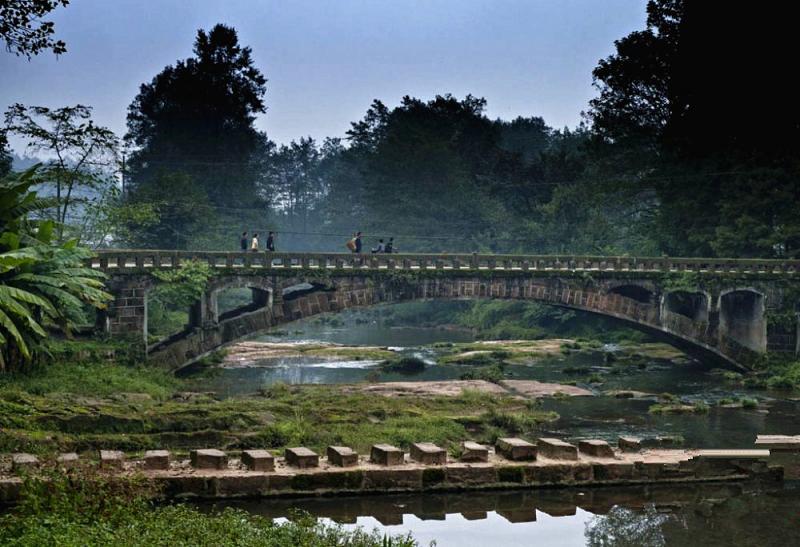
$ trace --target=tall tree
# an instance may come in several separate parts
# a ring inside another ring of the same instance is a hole
[[[268,147],[265,135],[255,129],[253,123],[257,114],[265,112],[264,97],[266,79],[254,65],[249,47],[242,47],[233,28],[218,24],[209,31],[199,30],[194,45],[194,56],[167,67],[148,84],[143,84],[128,110],[126,139],[137,148],[129,161],[131,197],[135,202],[144,192],[153,197],[167,180],[161,176],[170,173],[182,173],[189,176],[192,182],[222,214],[235,215],[238,208],[266,207],[266,201],[260,198],[256,190],[256,184],[259,174],[259,158]]]
[[[794,48],[791,9],[722,9],[712,3],[690,0],[650,0],[647,7],[647,27],[615,42],[616,52],[599,63],[593,74],[601,94],[589,104],[596,140],[596,164],[605,167],[604,177],[614,176],[633,201],[656,204],[655,212],[640,229],[651,233],[664,253],[709,255],[718,251],[741,256],[772,254],[797,247],[795,220],[774,210],[769,199],[763,199],[764,177],[771,181],[775,196],[797,196],[800,174],[797,169],[796,143],[800,141],[800,107],[792,91],[790,55]],[[743,202],[750,204],[746,220],[735,212]],[[656,202],[645,199],[652,191]]]
[[[58,238],[60,242],[70,235],[81,236],[64,230],[69,224],[100,196],[106,188],[115,184],[116,160],[118,140],[111,130],[95,124],[91,117],[92,108],[81,105],[52,109],[45,107],[14,104],[5,113],[6,130],[25,140],[29,150],[53,158],[46,161],[38,173],[38,178],[47,191],[54,194],[58,203],[53,211],[53,218],[58,224]]]
[[[19,56],[25,56],[29,59],[43,50],[50,50],[57,55],[66,52],[66,44],[61,40],[54,39],[54,22],[41,20],[42,18],[58,7],[68,5],[70,0],[3,0],[0,4],[0,36],[6,43],[6,50]]]
[[[362,228],[375,234],[388,236],[412,233],[420,239],[404,243],[423,249],[473,249],[478,241],[490,248],[498,237],[493,231],[493,221],[489,219],[498,204],[489,197],[484,179],[491,177],[499,147],[497,129],[483,113],[486,101],[469,95],[461,100],[445,94],[427,102],[405,96],[400,105],[391,111],[378,101],[374,102],[363,119],[353,124],[348,136],[364,177],[363,195],[364,217],[354,219],[353,229]]]

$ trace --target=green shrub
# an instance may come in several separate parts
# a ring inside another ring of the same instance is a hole
[[[740,404],[741,404],[743,408],[748,409],[753,409],[758,407],[758,402],[756,399],[750,398],[744,398],[740,399]]]
[[[346,531],[339,526],[320,523],[308,514],[294,513],[288,522],[278,524],[267,518],[250,514],[243,510],[228,508],[221,512],[202,512],[182,504],[162,506],[153,505],[148,501],[154,493],[150,484],[138,478],[110,478],[92,474],[85,470],[81,475],[55,475],[45,480],[28,480],[22,490],[22,501],[14,509],[0,517],[0,544],[7,546],[57,545],[68,547],[88,547],[112,545],[146,547],[168,545],[225,545],[278,547],[288,545],[304,546],[403,547],[416,545],[411,536],[386,536],[376,531],[369,533],[362,530]]]

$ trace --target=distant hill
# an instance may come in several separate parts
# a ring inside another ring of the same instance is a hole
[[[14,153],[12,156],[12,170],[16,171],[20,171],[25,170],[31,167],[36,164],[45,161],[41,159],[36,157],[27,157],[29,156],[22,157]]]

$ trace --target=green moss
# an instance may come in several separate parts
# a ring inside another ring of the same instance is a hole
[[[346,360],[390,360],[396,358],[397,354],[384,348],[360,347],[313,347],[306,349],[300,348],[302,354],[311,356],[324,357]]]

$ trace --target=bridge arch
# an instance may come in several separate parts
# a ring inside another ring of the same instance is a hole
[[[590,288],[573,286],[558,279],[532,281],[516,279],[489,280],[476,278],[452,280],[430,279],[411,281],[360,279],[349,277],[334,282],[332,287],[321,283],[316,290],[294,298],[276,301],[273,306],[247,312],[235,317],[223,318],[211,329],[201,330],[182,340],[160,348],[150,358],[167,363],[169,368],[180,368],[207,353],[241,339],[267,331],[274,326],[314,316],[321,313],[341,311],[348,308],[414,300],[447,299],[511,299],[526,300],[605,316],[652,335],[695,356],[737,366],[736,362],[714,347],[713,340],[697,337],[695,330],[675,328],[661,322],[660,304],[652,301],[646,303],[599,287]]]
[[[263,308],[272,308],[274,299],[274,280],[260,276],[219,276],[211,279],[207,289],[200,302],[196,303],[194,313],[199,316],[192,323],[197,326],[217,324],[222,321]],[[233,289],[250,289],[250,302],[220,313],[219,297],[224,292]]]
[[[617,294],[624,297],[629,298],[641,303],[648,304],[654,302],[656,294],[654,290],[642,284],[624,283],[615,284],[607,291],[611,294]]]

